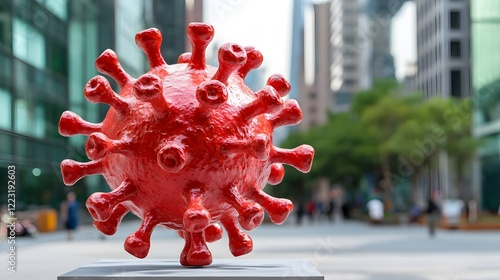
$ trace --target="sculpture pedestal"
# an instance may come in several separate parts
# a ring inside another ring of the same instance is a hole
[[[284,259],[280,260],[266,259],[224,259],[214,260],[210,266],[204,267],[182,267],[177,260],[159,260],[100,260],[90,264],[83,266],[65,274],[58,276],[57,280],[88,280],[92,279],[99,280],[109,279],[124,280],[147,280],[158,279],[181,280],[212,279],[232,280],[241,279],[249,280],[253,279],[264,280],[281,280],[290,279],[313,280],[324,280],[324,276],[320,274],[318,270],[307,261],[298,259]]]

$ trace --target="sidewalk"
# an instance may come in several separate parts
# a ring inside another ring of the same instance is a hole
[[[438,231],[436,238],[430,239],[424,227],[392,226],[383,226],[379,227],[356,222],[330,224],[326,223],[305,224],[300,227],[290,223],[280,226],[265,224],[249,233],[254,241],[254,251],[248,255],[236,259],[244,263],[248,259],[263,258],[282,259],[297,258],[309,260],[327,279],[358,280],[465,280],[496,280],[500,279],[500,231],[480,232]],[[81,227],[75,236],[75,241],[67,242],[65,232],[44,234],[33,240],[19,238],[17,253],[18,260],[16,273],[9,272],[4,264],[0,269],[0,279],[27,279],[48,280],[84,265],[100,259],[135,259],[123,250],[124,239],[139,226],[139,221],[122,223],[116,235],[102,240],[99,233],[90,226]],[[153,233],[151,251],[147,259],[178,259],[184,243],[174,231],[157,228]],[[209,244],[214,259],[232,258],[228,248],[226,235],[222,240]],[[3,241],[1,254],[6,254],[6,247]]]

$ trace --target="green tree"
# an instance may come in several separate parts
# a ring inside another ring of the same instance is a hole
[[[418,179],[427,170],[432,170],[438,166],[438,155],[442,152],[447,152],[455,168],[456,180],[458,189],[463,187],[464,175],[472,156],[479,143],[471,136],[472,108],[470,100],[434,98],[424,100],[421,94],[400,95],[397,81],[391,80],[376,80],[372,88],[356,93],[350,112],[330,114],[327,123],[304,132],[292,132],[282,146],[292,148],[304,143],[312,145],[316,151],[313,165],[310,174],[303,174],[291,168],[286,167],[286,174],[283,184],[287,187],[279,187],[275,189],[286,196],[300,199],[306,195],[314,181],[320,178],[327,178],[333,183],[338,183],[349,189],[354,190],[358,187],[361,178],[365,173],[381,174],[382,179],[379,186],[384,190],[384,200],[389,210],[392,208],[391,196],[395,180],[409,178],[412,187],[413,201]]]
[[[447,152],[454,169],[455,179],[455,195],[464,199],[466,194],[459,192],[465,189],[464,183],[467,169],[470,167],[471,161],[477,149],[480,145],[481,141],[472,135],[472,114],[474,105],[471,99],[450,99],[450,103],[443,115],[447,123],[447,139],[446,152]]]
[[[418,179],[426,169],[432,169],[437,162],[438,154],[445,149],[446,142],[447,124],[443,117],[446,109],[450,106],[448,100],[439,98],[433,98],[424,102],[420,102],[412,106],[412,112],[409,118],[401,124],[388,142],[388,149],[397,156],[397,167],[395,171],[404,176],[410,178],[412,190],[411,200],[415,202],[415,193]]]
[[[411,178],[412,188],[412,198],[414,200],[417,180],[426,169],[431,170],[437,168],[439,152],[447,152],[455,172],[457,189],[463,189],[465,172],[479,143],[471,134],[472,113],[469,100],[465,99],[436,98],[426,100],[414,106],[412,116],[405,122],[401,124],[389,142],[389,149],[397,155],[398,163],[397,172]]]
[[[391,197],[393,185],[392,178],[393,170],[393,155],[390,144],[391,139],[397,132],[401,124],[410,119],[413,113],[412,107],[419,101],[415,96],[400,96],[393,92],[389,92],[381,97],[378,101],[361,112],[361,121],[367,132],[374,136],[374,144],[378,149],[378,153],[383,181],[381,186],[384,191],[384,199],[387,209],[392,209],[392,201]]]

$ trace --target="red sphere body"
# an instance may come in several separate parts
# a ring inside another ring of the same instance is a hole
[[[225,44],[219,50],[219,68],[205,65],[205,49],[213,37],[213,28],[207,24],[193,23],[188,26],[188,35],[194,52],[182,54],[177,64],[167,65],[160,54],[161,34],[157,29],[149,29],[136,34],[136,43],[146,53],[151,67],[150,71],[135,80],[122,69],[114,52],[108,49],[96,60],[96,69],[112,77],[121,86],[121,92],[117,95],[103,76],[96,76],[86,84],[84,94],[88,101],[106,103],[112,106],[103,122],[98,124],[90,123],[69,111],[63,113],[59,125],[59,132],[65,136],[80,134],[88,135],[85,152],[92,161],[86,163],[64,160],[61,164],[64,183],[70,186],[86,175],[102,174],[113,191],[106,193],[94,193],[88,199],[86,205],[94,220],[95,227],[106,235],[114,234],[123,216],[130,211],[144,220],[139,229],[125,240],[125,250],[139,258],[145,258],[149,252],[151,232],[158,225],[177,230],[186,242],[179,261],[186,266],[202,266],[212,263],[212,256],[206,244],[222,237],[222,225],[228,233],[230,251],[236,256],[249,253],[253,247],[251,238],[239,228],[238,223],[244,230],[252,230],[263,222],[265,208],[274,224],[282,224],[294,206],[289,200],[273,198],[262,191],[266,184],[279,184],[284,176],[283,163],[291,165],[303,172],[310,171],[314,152],[311,146],[303,145],[291,150],[281,149],[272,145],[272,133],[276,127],[295,124],[301,120],[301,112],[296,100],[281,101],[290,89],[289,83],[280,75],[272,75],[263,89],[254,93],[244,83],[245,74],[262,64],[262,55],[252,47],[244,48],[235,44]]]

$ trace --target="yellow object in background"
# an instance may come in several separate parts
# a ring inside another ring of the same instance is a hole
[[[57,228],[57,212],[53,209],[44,209],[46,210],[42,210],[38,211],[37,222],[37,228],[39,232],[51,232],[56,230]]]

